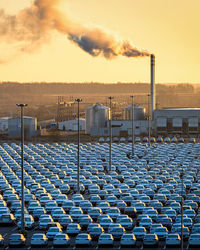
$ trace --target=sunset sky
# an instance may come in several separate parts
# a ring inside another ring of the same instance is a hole
[[[63,0],[58,8],[69,17],[78,22],[91,26],[98,26],[114,33],[122,38],[131,40],[136,47],[144,49],[156,55],[156,82],[163,83],[200,83],[200,0],[90,0]],[[101,56],[93,57],[68,40],[67,36],[56,31],[52,31],[51,36],[43,42],[40,47],[28,52],[22,52],[18,50],[18,42],[14,40],[4,40],[0,35],[0,81],[9,81],[32,82],[36,81],[57,82],[144,82],[149,82],[150,78],[150,68],[149,57],[130,58],[119,56],[111,60],[107,60]],[[24,8],[30,6],[31,0],[0,0],[0,9],[4,9],[6,13],[14,15],[18,13]]]

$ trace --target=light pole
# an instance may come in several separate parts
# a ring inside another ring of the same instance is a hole
[[[151,130],[151,121],[150,118],[151,120],[150,111],[150,99],[151,95],[150,94],[146,95],[148,96],[148,136],[149,146],[150,144]]]
[[[131,108],[132,114],[132,158],[134,158],[134,139],[135,141],[134,134],[134,107],[133,100],[134,96],[132,95],[130,96],[132,100],[132,110]]]
[[[183,188],[184,190],[183,178],[184,174],[183,170],[183,166],[182,164],[182,168],[180,176],[181,182],[181,189],[182,195],[181,199],[182,197],[181,202],[181,250],[185,249],[184,248],[183,243],[184,245],[183,238],[183,198],[184,200],[183,195]]]
[[[112,99],[115,97],[111,97],[111,96],[107,98],[110,100],[110,115],[109,128],[110,134],[109,132],[110,137],[109,148],[109,169],[108,173],[109,171],[109,174],[112,169],[112,110],[111,112],[112,106]]]
[[[79,111],[79,105],[82,100],[83,99],[75,99],[75,100],[78,104],[78,128],[77,143],[77,193],[80,193],[80,126]]]
[[[24,111],[24,107],[29,106],[26,104],[16,104],[21,110],[21,233],[24,234],[25,234],[25,224],[24,211],[25,207],[24,194],[24,123],[23,119]]]

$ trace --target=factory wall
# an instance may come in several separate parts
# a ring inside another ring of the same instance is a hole
[[[112,136],[130,136],[132,133],[132,121],[130,120],[113,120],[112,123]],[[147,120],[140,120],[134,122],[134,134],[138,136],[141,135],[147,135],[148,133],[149,125]],[[93,136],[109,136],[109,123],[108,121],[105,128],[92,128],[91,131],[90,135]]]
[[[155,110],[154,113],[155,125],[155,129],[157,134],[168,134],[166,135],[173,134],[178,134],[182,135],[186,134],[198,134],[200,131],[200,108],[167,108],[169,109]]]
[[[0,119],[0,131],[3,131],[1,132],[8,130],[8,119],[9,121],[10,117],[3,117],[1,118]]]
[[[37,118],[24,116],[24,134],[25,138],[30,138],[36,135],[37,135]],[[18,139],[21,135],[21,118],[10,118],[8,121],[8,133],[9,137],[18,137]]]
[[[72,120],[71,120],[60,122],[58,124],[58,128],[59,130],[68,131],[78,131],[78,120],[76,119]],[[85,119],[80,118],[80,130],[83,131],[85,130]]]

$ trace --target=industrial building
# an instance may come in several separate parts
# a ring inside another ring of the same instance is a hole
[[[59,122],[58,123],[58,128],[59,130],[68,131],[78,131],[78,119],[73,119],[75,120],[70,120]],[[85,129],[85,123],[86,123],[85,119],[81,118],[79,119],[80,125],[80,131],[84,131]]]
[[[171,134],[186,135],[190,134],[191,135],[197,135],[200,131],[200,108],[164,108],[166,109],[156,110],[154,112],[154,129],[156,134],[166,135]]]
[[[0,120],[0,131],[3,132],[7,131],[8,129],[8,120],[11,118],[9,117],[1,117]]]
[[[155,79],[155,56],[151,54],[150,61],[151,88],[151,100],[148,105],[148,113],[142,106],[134,105],[132,110],[132,105],[129,106],[122,112],[125,113],[123,120],[112,120],[112,136],[128,136],[132,134],[132,124],[134,128],[134,134],[138,136],[141,135],[145,136],[149,134],[153,136],[161,135],[166,136],[181,135],[179,136],[186,135],[197,136],[200,132],[200,108],[165,108],[159,110],[155,109],[156,98]],[[89,134],[93,136],[109,136],[110,132],[109,128],[110,124],[109,120],[110,118],[110,108],[104,106],[99,104],[97,104],[86,109],[86,134]],[[134,119],[132,119],[132,111],[134,114]]]
[[[37,135],[38,134],[37,129],[37,118],[32,117],[24,116],[24,137],[26,138],[30,138]],[[11,137],[19,138],[21,135],[21,118],[17,117],[15,118],[10,118],[8,121],[8,136]]]

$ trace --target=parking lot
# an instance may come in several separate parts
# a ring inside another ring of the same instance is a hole
[[[112,171],[108,174],[109,156],[109,143],[81,144],[80,157],[80,186],[81,194],[77,195],[77,145],[72,143],[34,144],[29,143],[24,148],[25,190],[26,218],[27,236],[21,247],[26,249],[35,248],[32,242],[32,236],[36,234],[44,234],[47,238],[44,249],[58,248],[55,241],[57,234],[65,234],[65,243],[61,246],[71,248],[87,247],[92,249],[104,247],[119,248],[131,248],[141,249],[145,247],[164,249],[169,248],[176,249],[180,246],[181,224],[181,201],[183,197],[184,248],[200,248],[200,215],[199,211],[200,197],[200,175],[199,171],[200,161],[200,143],[136,143],[134,150],[134,158],[129,157],[132,147],[131,143],[112,143]],[[7,249],[15,246],[9,243],[11,235],[19,232],[20,226],[21,167],[21,150],[20,145],[3,143],[0,147],[0,233],[3,237],[1,248]],[[59,230],[54,236],[49,228],[55,228]],[[78,236],[86,238],[78,243]],[[130,244],[126,243],[126,234],[129,238]],[[173,235],[177,236],[176,240],[169,239]],[[102,236],[109,238],[109,242],[104,240]],[[191,240],[195,237],[195,242]]]

